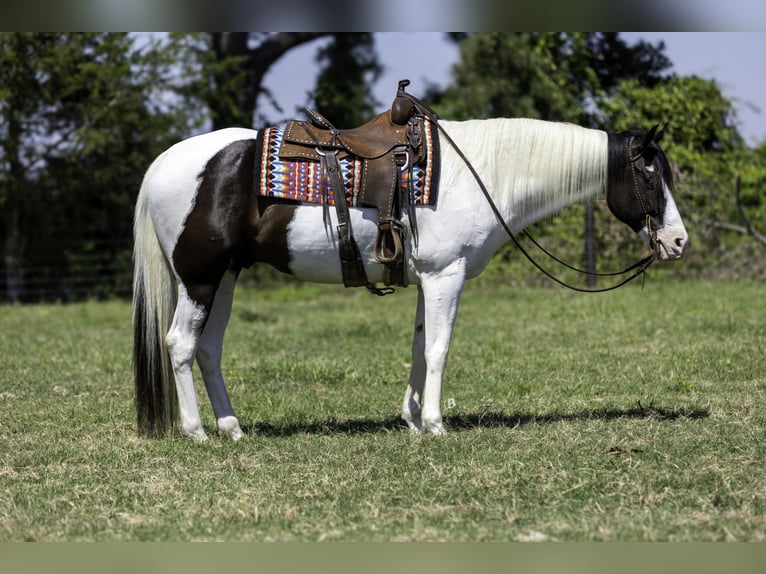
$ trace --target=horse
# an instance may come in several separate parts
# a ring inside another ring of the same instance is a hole
[[[146,171],[137,199],[134,224],[133,355],[137,425],[140,436],[159,437],[178,430],[184,436],[206,441],[195,392],[192,366],[196,357],[221,436],[237,440],[244,436],[227,391],[221,368],[224,333],[231,313],[235,284],[242,269],[261,262],[304,281],[342,283],[337,236],[327,232],[338,224],[336,215],[320,205],[257,196],[253,193],[256,129],[228,128],[183,139],[159,155]],[[564,123],[518,118],[500,118],[459,121],[439,120],[439,129],[450,141],[441,145],[438,198],[434,205],[404,206],[416,212],[417,230],[403,216],[406,280],[417,288],[411,368],[400,415],[412,433],[445,434],[441,411],[442,380],[464,282],[479,275],[508,236],[579,201],[605,196],[610,213],[637,233],[661,260],[679,260],[688,245],[688,235],[674,199],[674,185],[670,165],[659,144],[666,128],[615,133]],[[373,283],[384,280],[384,267],[374,257],[377,217],[371,208],[350,207],[350,220],[369,281]]]

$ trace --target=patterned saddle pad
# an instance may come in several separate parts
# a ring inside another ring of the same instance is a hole
[[[333,191],[328,181],[322,181],[322,172],[320,162],[315,160],[297,159],[283,159],[279,157],[285,126],[264,128],[258,135],[259,164],[256,170],[256,193],[265,196],[301,202],[322,204],[322,193],[326,184],[328,203],[334,205]],[[405,193],[413,185],[412,203],[416,205],[432,205],[436,204],[439,175],[439,146],[437,128],[426,118],[425,140],[426,150],[425,159],[412,170],[413,182],[409,182],[410,170],[405,168],[400,174],[400,183]],[[353,156],[340,157],[339,162],[341,169],[349,206],[359,206],[363,165],[363,160]]]

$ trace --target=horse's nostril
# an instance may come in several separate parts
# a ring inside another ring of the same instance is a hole
[[[689,247],[689,238],[685,234],[683,235],[676,236],[673,242],[678,253],[681,254],[685,253]]]

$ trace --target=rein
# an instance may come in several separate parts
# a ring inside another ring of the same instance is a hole
[[[610,287],[590,289],[572,285],[558,278],[539,264],[529,253],[520,242],[503,217],[480,176],[470,161],[459,147],[438,121],[438,116],[435,112],[416,97],[406,92],[405,95],[436,125],[439,131],[447,140],[472,174],[497,220],[518,250],[542,273],[550,279],[560,285],[574,291],[588,293],[600,293],[614,290],[628,283],[644,273],[657,257],[657,244],[654,238],[656,232],[650,222],[648,228],[653,239],[655,252],[620,271],[603,273],[585,271],[569,264],[559,259],[545,249],[524,229],[523,233],[536,247],[553,260],[566,268],[585,275],[600,277],[613,277],[625,275],[633,271],[633,273]],[[634,192],[640,196],[634,176]]]

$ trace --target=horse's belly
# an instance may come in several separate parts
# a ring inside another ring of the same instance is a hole
[[[417,209],[418,240],[416,249],[412,245],[412,241],[405,241],[405,256],[408,260],[407,269],[409,283],[418,284],[420,274],[439,273],[459,263],[467,277],[476,276],[485,267],[492,253],[500,242],[494,230],[476,225],[464,213],[437,213],[434,209]],[[322,205],[302,205],[296,209],[292,219],[287,227],[287,243],[290,260],[288,266],[291,273],[300,279],[325,283],[343,283],[338,249],[337,218],[334,207],[328,208],[329,224],[324,223]],[[351,208],[350,212],[351,226],[365,266],[368,278],[373,283],[383,282],[384,267],[375,261],[373,249],[377,233],[378,210]],[[406,216],[402,218],[409,238],[408,220]]]
[[[290,261],[288,265],[291,272],[297,278],[310,281],[326,283],[342,283],[342,274],[338,250],[337,217],[334,206],[328,208],[329,223],[325,224],[323,207],[314,205],[302,205],[296,209],[292,220],[287,227],[287,243]],[[349,209],[352,232],[362,255],[369,281],[380,282],[383,276],[382,266],[375,262],[373,254],[373,247],[377,231],[377,213],[374,209]]]

